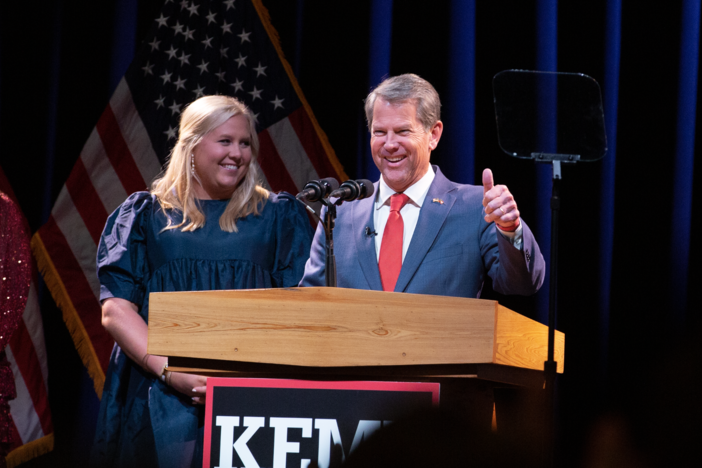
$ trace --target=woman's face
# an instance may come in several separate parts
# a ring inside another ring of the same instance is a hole
[[[203,199],[228,199],[243,180],[247,172],[252,159],[251,143],[248,122],[244,115],[237,115],[230,118],[224,123],[203,137],[201,141],[194,148],[195,171],[200,180],[200,184],[195,180],[193,186],[196,198]]]

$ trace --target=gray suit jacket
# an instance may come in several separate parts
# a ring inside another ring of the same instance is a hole
[[[482,204],[483,190],[482,186],[462,185],[450,181],[433,165],[436,175],[421,209],[418,221],[395,288],[395,292],[402,292],[474,298],[479,297],[486,273],[493,279],[493,289],[503,294],[529,295],[535,293],[542,284],[545,272],[544,259],[530,229],[523,221],[523,250],[517,250],[509,241],[497,233],[494,224],[485,223]],[[382,290],[375,248],[374,235],[365,233],[374,231],[373,213],[375,196],[360,201],[346,202],[338,207],[334,239],[338,286],[346,288]],[[323,227],[319,225],[315,234],[310,255],[300,286],[325,286],[325,237]]]

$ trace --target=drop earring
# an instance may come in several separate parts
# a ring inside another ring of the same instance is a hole
[[[195,157],[193,152],[191,155],[191,175],[194,177],[196,177],[195,168],[195,163],[194,159]]]

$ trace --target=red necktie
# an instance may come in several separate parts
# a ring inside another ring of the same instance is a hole
[[[404,225],[400,211],[409,200],[408,196],[402,193],[397,193],[391,196],[391,202],[390,213],[384,230],[379,257],[379,270],[384,291],[393,291],[400,273],[402,265],[403,237]]]

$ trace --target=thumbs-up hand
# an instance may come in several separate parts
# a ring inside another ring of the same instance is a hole
[[[487,167],[483,172],[482,179],[484,194],[482,203],[484,207],[485,217],[486,223],[494,222],[502,231],[512,231],[516,230],[520,223],[520,214],[513,196],[509,190],[505,185],[494,185],[494,181],[492,171]]]

